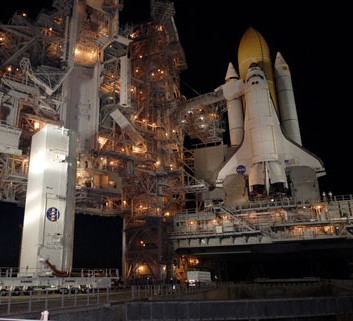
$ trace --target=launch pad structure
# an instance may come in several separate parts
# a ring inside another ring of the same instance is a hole
[[[350,197],[320,197],[318,178],[326,173],[319,159],[302,148],[288,66],[280,55],[276,59],[274,74],[269,53],[258,57],[246,48],[260,45],[253,39],[258,38],[264,48],[268,48],[264,39],[254,29],[249,29],[243,38],[239,55],[240,79],[255,79],[253,85],[262,84],[260,90],[238,81],[239,77],[231,64],[226,77],[226,82],[215,91],[187,100],[180,91],[180,73],[188,68],[173,16],[175,11],[172,1],[151,0],[151,19],[144,24],[133,26],[120,26],[119,15],[124,6],[117,0],[53,0],[52,10],[42,10],[34,21],[21,11],[16,12],[7,24],[0,25],[0,201],[15,203],[27,208],[32,137],[43,130],[68,131],[77,138],[75,161],[61,150],[51,147],[49,160],[65,164],[72,169],[64,171],[66,189],[57,188],[53,193],[42,192],[40,198],[44,206],[37,215],[49,227],[48,209],[60,214],[55,223],[70,213],[121,217],[123,221],[122,276],[125,280],[140,279],[166,280],[170,278],[185,281],[187,270],[204,268],[221,277],[222,273],[214,258],[221,253],[231,254],[257,246],[281,247],[285,244],[318,241],[350,242],[353,237],[352,213],[353,201]],[[20,275],[43,275],[52,272],[46,261],[65,271],[71,270],[73,250],[66,241],[70,227],[36,229],[35,242],[30,237],[33,225],[25,223],[20,268]],[[31,193],[51,187],[39,185],[31,184]],[[28,254],[28,242],[34,242],[34,257]],[[231,144],[227,145],[223,139],[229,129]],[[65,205],[58,211],[55,201]],[[260,114],[269,105],[269,113]],[[263,100],[249,103],[261,96]],[[68,176],[74,168],[77,174]],[[229,121],[225,125],[225,112]]]

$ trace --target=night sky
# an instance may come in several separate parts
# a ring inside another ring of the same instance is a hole
[[[237,68],[237,50],[242,35],[250,26],[258,30],[266,40],[270,49],[273,63],[277,51],[281,52],[291,71],[303,147],[318,156],[324,163],[327,175],[319,181],[322,191],[332,191],[333,195],[353,194],[351,162],[352,119],[353,115],[352,90],[353,24],[351,5],[344,1],[302,1],[239,1],[219,0],[211,3],[199,0],[175,0],[175,20],[181,43],[185,51],[188,69],[181,74],[181,91],[188,98],[212,91],[223,83],[229,61]],[[75,227],[74,267],[114,267],[121,264],[120,234],[121,224],[119,219],[77,215]],[[23,210],[14,207],[2,206],[0,210],[0,266],[17,266]],[[148,0],[126,0],[121,17],[122,22],[140,22],[148,17]],[[35,1],[37,8],[33,8],[33,2],[14,0],[8,4],[13,7],[0,13],[0,19],[5,23],[16,9],[28,11],[33,18],[40,7],[50,8],[52,1]]]

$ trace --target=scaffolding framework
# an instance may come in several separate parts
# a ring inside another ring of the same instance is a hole
[[[220,142],[223,131],[220,127],[219,109],[225,107],[220,98],[200,98],[198,102],[187,102],[180,92],[180,74],[187,66],[173,18],[175,11],[172,2],[151,1],[152,21],[136,26],[119,26],[118,12],[121,7],[117,1],[109,5],[105,4],[100,8],[87,1],[75,5],[73,1],[53,1],[53,10],[42,10],[33,21],[23,12],[17,11],[6,25],[0,25],[1,41],[0,51],[1,71],[1,122],[21,131],[18,147],[23,154],[1,153],[1,182],[0,199],[25,206],[28,159],[32,135],[47,124],[71,127],[67,117],[70,101],[63,89],[75,70],[79,68],[88,75],[93,72],[98,64],[99,82],[96,88],[100,100],[97,104],[98,124],[91,147],[79,150],[77,156],[76,199],[76,213],[110,216],[120,216],[124,221],[125,245],[123,263],[123,274],[127,279],[147,276],[157,280],[173,274],[170,268],[170,248],[167,241],[170,218],[183,209],[188,198],[195,199],[193,195],[207,191],[207,182],[194,177],[193,152],[184,147],[184,138],[186,133],[193,135],[203,143]],[[86,111],[76,117],[85,117]]]

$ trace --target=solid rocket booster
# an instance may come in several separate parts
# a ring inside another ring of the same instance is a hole
[[[227,99],[227,104],[228,122],[229,128],[230,142],[231,146],[237,147],[240,146],[243,139],[244,119],[242,103],[241,98],[237,95],[234,97],[233,93],[239,91],[234,89],[237,85],[243,86],[239,81],[239,77],[232,63],[229,64],[225,79],[226,82],[224,86],[222,86],[223,92],[223,96]]]
[[[302,145],[301,137],[297,113],[290,71],[288,65],[280,53],[278,52],[276,56],[274,67],[277,93],[280,114],[281,122],[285,136],[298,144]]]

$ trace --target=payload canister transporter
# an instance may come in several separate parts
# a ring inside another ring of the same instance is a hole
[[[316,199],[320,198],[317,178],[325,174],[322,162],[314,155],[304,149],[301,145],[301,139],[289,68],[280,53],[277,54],[275,65],[275,77],[277,92],[273,80],[273,75],[269,50],[265,40],[255,29],[249,28],[244,34],[239,47],[238,55],[240,74],[240,79],[231,62],[228,68],[225,84],[215,90],[220,90],[227,101],[231,145],[236,147],[235,153],[225,164],[218,174],[216,186],[221,186],[226,177],[232,175],[239,175],[246,178],[250,195],[256,196],[260,195],[265,196],[287,193],[290,188],[289,184],[297,182],[303,187],[302,182],[297,181],[304,177],[309,184],[295,195],[297,188],[291,188],[291,194],[297,198],[306,196],[310,199]]]

